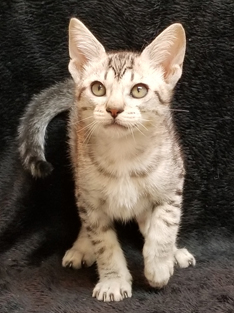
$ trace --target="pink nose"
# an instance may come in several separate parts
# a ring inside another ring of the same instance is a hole
[[[112,117],[115,118],[119,115],[118,114],[122,113],[123,111],[123,109],[117,109],[119,108],[115,109],[117,108],[114,109],[110,108],[106,108],[106,111],[111,114]]]

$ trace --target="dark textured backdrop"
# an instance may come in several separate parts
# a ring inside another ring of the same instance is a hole
[[[183,0],[177,1],[161,0],[71,0],[63,1],[1,0],[0,5],[0,216],[0,312],[74,313],[104,312],[207,313],[234,313],[234,308],[234,122],[234,0]],[[67,156],[66,133],[66,114],[59,115],[49,126],[47,146],[47,157],[55,167],[53,174],[45,180],[34,180],[21,169],[14,140],[19,118],[33,94],[68,76],[67,27],[71,16],[79,17],[95,34],[107,49],[140,49],[168,25],[174,22],[182,22],[187,32],[187,50],[183,76],[176,91],[173,107],[186,111],[174,113],[187,161],[187,175],[185,189],[184,214],[179,243],[196,255],[197,267],[183,270],[177,270],[165,289],[157,292],[148,287],[143,275],[143,266],[141,254],[142,240],[135,225],[118,226],[119,235],[134,279],[133,298],[119,303],[103,304],[91,298],[91,291],[97,279],[95,267],[78,271],[67,270],[61,267],[61,259],[64,252],[72,243],[76,236],[79,225],[73,198],[73,185]]]

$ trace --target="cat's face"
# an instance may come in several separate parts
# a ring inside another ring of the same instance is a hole
[[[165,36],[160,35],[148,46],[139,54],[128,52],[122,52],[107,54],[104,48],[80,21],[72,19],[70,25],[70,52],[71,60],[69,65],[69,69],[77,85],[78,108],[82,114],[82,119],[91,129],[105,132],[112,136],[123,136],[132,132],[147,133],[153,127],[157,127],[164,115],[168,111],[173,89],[182,72],[182,66],[185,49],[185,38],[183,29],[179,24],[175,24],[174,29],[167,28]]]
[[[145,132],[149,131],[151,127],[155,127],[157,122],[168,110],[168,105],[171,95],[171,89],[167,87],[164,81],[162,69],[159,68],[156,70],[150,67],[150,64],[142,63],[141,56],[133,53],[121,52],[123,53],[110,54],[101,61],[92,63],[84,69],[81,82],[79,85],[78,94],[79,100],[78,104],[79,108],[82,112],[82,118],[87,118],[86,124],[95,122],[98,129],[113,135],[115,134],[119,136],[134,132]]]

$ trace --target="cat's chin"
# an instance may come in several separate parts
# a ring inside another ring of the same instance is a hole
[[[128,129],[129,128],[125,126],[120,124],[121,123],[119,123],[115,121],[110,123],[109,123],[105,125],[104,126],[105,129],[110,130],[110,129],[115,130],[122,130],[127,131]]]
[[[109,137],[114,138],[120,138],[124,136],[128,135],[129,131],[128,127],[125,126],[115,121],[112,122],[104,125],[103,126],[103,130],[105,134]]]

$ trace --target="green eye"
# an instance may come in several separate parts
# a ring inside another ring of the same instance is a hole
[[[146,96],[148,92],[148,88],[145,84],[139,83],[140,84],[136,84],[131,90],[131,93],[132,97],[137,98],[142,98]]]
[[[98,81],[96,81],[92,83],[91,86],[91,90],[94,95],[100,97],[105,95],[106,93],[106,89],[104,85],[100,82]]]

